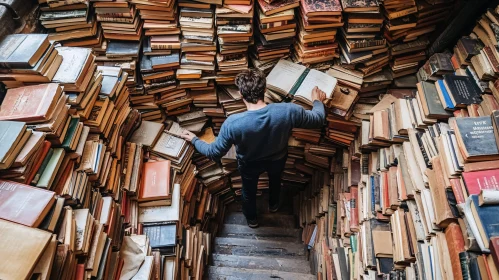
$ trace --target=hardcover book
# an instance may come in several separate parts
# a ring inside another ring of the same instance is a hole
[[[50,44],[48,40],[48,34],[13,34],[5,37],[0,43],[0,67],[9,68],[28,68],[32,67],[36,64]]]
[[[455,118],[457,131],[456,131],[458,143],[464,156],[466,161],[476,161],[496,159],[499,158],[499,151],[496,142],[491,118],[489,115],[485,117],[477,117]]]
[[[133,143],[141,144],[148,147],[154,146],[161,133],[164,128],[164,125],[160,123],[149,121],[142,121],[139,127],[132,135],[129,141]]]
[[[493,170],[488,170],[468,172],[463,172],[462,177],[469,195],[479,195],[482,189],[491,190],[499,190],[499,169],[491,169]]]
[[[286,60],[280,60],[267,77],[267,84],[268,88],[274,91],[279,92],[284,95],[290,95],[295,97],[295,99],[308,104],[312,104],[311,95],[312,89],[316,86],[326,94],[326,98],[331,98],[337,83],[337,79],[322,72],[312,69],[306,68],[305,66],[296,64]]]
[[[6,220],[32,227],[38,227],[51,208],[55,201],[55,196],[54,192],[41,189],[10,181],[0,180],[0,219]]]
[[[469,199],[471,199],[471,208],[474,219],[479,232],[481,237],[484,244],[484,247],[488,249],[490,244],[489,242],[491,237],[499,236],[499,215],[497,214],[499,211],[499,205],[485,205],[479,206],[479,202],[478,195],[471,195]]]
[[[143,166],[143,170],[141,175],[142,179],[138,198],[139,202],[166,199],[171,196],[170,185],[170,172],[171,164],[169,160],[164,161],[154,162],[146,162]]]
[[[301,6],[304,12],[307,17],[313,16],[332,15],[341,15],[342,8],[339,0],[322,0],[318,1],[314,0],[300,0]]]
[[[299,6],[299,1],[297,0],[280,0],[273,2],[270,4],[266,2],[263,0],[258,0],[258,3],[261,9],[266,16],[267,16],[281,12],[287,10],[292,9]]]
[[[52,233],[42,230],[28,227],[0,219],[0,256],[2,256],[2,260],[0,263],[0,279],[30,279],[32,273],[48,245],[52,237]]]
[[[464,108],[468,105],[481,103],[481,92],[472,77],[466,76],[448,75],[444,75],[444,82],[447,92],[448,92],[454,106],[460,108]]]
[[[62,93],[62,89],[57,83],[51,83],[47,84],[42,84],[31,86],[21,87],[7,90],[4,100],[0,109],[0,120],[12,120],[23,121],[29,123],[37,123],[47,121],[51,115],[56,103],[55,101],[58,100]]]
[[[432,118],[436,118],[447,119],[453,114],[445,110],[439,97],[435,84],[430,82],[423,81],[417,84],[418,91],[417,92],[420,97],[422,107],[426,117]]]

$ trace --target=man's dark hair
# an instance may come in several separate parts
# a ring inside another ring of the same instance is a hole
[[[266,78],[264,74],[260,71],[255,69],[249,69],[245,70],[236,76],[235,83],[239,90],[242,96],[247,102],[255,104],[260,100],[264,100],[264,96],[266,88]]]

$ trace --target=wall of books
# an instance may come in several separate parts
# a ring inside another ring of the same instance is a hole
[[[224,206],[240,197],[241,179],[236,167],[234,148],[218,163],[195,152],[194,147],[177,136],[184,127],[208,142],[213,142],[227,116],[247,110],[233,79],[243,70],[254,66],[269,75],[265,102],[293,102],[310,109],[310,86],[317,85],[327,93],[327,120],[324,129],[295,129],[289,141],[289,156],[283,176],[284,186],[298,191],[294,208],[314,274],[320,279],[499,279],[499,220],[499,110],[499,8],[485,6],[473,29],[444,52],[427,57],[425,51],[436,33],[461,6],[461,1],[431,0],[406,1],[218,0],[117,0],[113,1],[75,0],[38,0],[37,13],[40,33],[14,34],[0,39],[0,82],[7,88],[0,99],[0,279],[202,279],[212,248],[212,240],[224,218]],[[268,189],[268,178],[262,175],[258,188]]]

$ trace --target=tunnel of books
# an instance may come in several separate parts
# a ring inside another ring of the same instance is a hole
[[[139,280],[204,279],[237,280],[245,279],[394,280],[499,279],[499,1],[477,0],[1,0],[0,5],[0,280]],[[268,174],[261,174],[258,184],[258,228],[248,228],[240,205],[242,184],[234,147],[220,159],[211,159],[197,152],[192,144],[178,136],[184,128],[193,132],[202,140],[212,143],[228,117],[247,110],[234,80],[237,74],[254,67],[267,75],[266,103],[292,102],[306,109],[312,109],[311,87],[317,86],[327,94],[323,103],[328,114],[322,129],[293,129],[282,179],[281,206],[276,214],[268,210]]]

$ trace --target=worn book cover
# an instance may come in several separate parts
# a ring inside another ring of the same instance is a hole
[[[153,146],[156,142],[160,135],[160,134],[164,127],[163,123],[159,123],[150,121],[142,121],[139,127],[132,135],[129,141],[133,143],[141,144],[148,147]]]
[[[430,118],[442,118],[446,119],[453,115],[450,112],[445,110],[439,97],[435,84],[431,82],[423,81],[417,84],[418,90],[417,94],[420,95],[425,115]]]
[[[292,9],[299,6],[299,1],[297,0],[280,0],[273,2],[270,4],[266,2],[263,0],[258,0],[258,3],[261,9],[266,16],[270,15],[283,11],[290,9]]]
[[[0,180],[0,218],[6,220],[32,227],[37,227],[51,208],[55,201],[53,192],[10,181]]]
[[[499,236],[499,215],[497,214],[499,211],[499,205],[485,205],[479,206],[479,201],[478,195],[471,195],[469,199],[471,199],[471,207],[475,221],[477,227],[483,242],[485,248],[489,248],[489,242],[491,237],[495,236]]]
[[[498,147],[497,146],[493,129],[491,117],[488,116],[484,117],[455,118],[457,129],[456,134],[458,134],[458,139],[461,144],[467,158],[479,157],[485,158],[497,156],[499,155]]]
[[[463,172],[462,177],[469,195],[475,194],[478,195],[482,189],[493,190],[499,190],[499,169],[491,169],[493,170],[488,170],[469,172]]]
[[[50,117],[56,101],[61,95],[62,89],[57,83],[51,83],[47,84],[42,84],[31,86],[21,87],[8,90],[0,108],[0,121],[5,120],[12,120],[23,121],[29,123],[36,123],[46,121]]]
[[[444,83],[447,90],[454,105],[458,107],[464,107],[471,104],[478,104],[482,102],[481,94],[480,90],[473,79],[468,76],[444,75]]]
[[[0,66],[7,68],[29,68],[34,66],[38,61],[50,44],[48,40],[48,34],[13,34],[5,37],[0,43]]]
[[[341,15],[342,8],[339,0],[300,0],[301,6],[306,16],[321,15]]]

